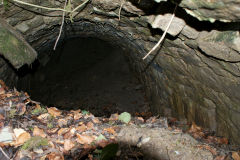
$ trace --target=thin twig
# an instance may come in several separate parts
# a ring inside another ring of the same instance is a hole
[[[124,2],[122,2],[120,7],[119,10],[119,22],[121,19],[121,11],[123,6],[125,2],[125,0],[122,1]]]
[[[76,11],[90,1],[91,0],[87,0],[83,3],[79,5],[75,8],[72,10],[67,10],[64,8],[65,9],[59,8],[51,8],[38,5],[33,4],[26,2],[25,2],[18,0],[13,0],[13,2],[15,2],[29,6],[30,6],[38,8],[43,9],[54,11],[62,11],[68,13],[72,13]]]
[[[64,12],[63,10],[62,21],[60,29],[59,34],[56,40],[53,50],[55,50],[59,40],[61,36],[62,31],[64,23],[65,15],[65,11]],[[67,3],[67,0],[65,0],[64,9],[65,10]]]
[[[162,36],[156,45],[142,58],[143,60],[147,58],[157,47],[158,49],[158,47],[161,43],[165,37],[170,26],[172,22],[174,17],[175,17],[175,13],[177,8],[177,4],[174,10],[173,14],[169,22],[167,27],[164,32]]]
[[[91,0],[86,0],[86,1],[79,5],[74,9],[73,8],[72,13],[76,11],[90,1]]]
[[[3,154],[6,158],[10,160],[10,158],[4,151],[0,145],[0,149]]]

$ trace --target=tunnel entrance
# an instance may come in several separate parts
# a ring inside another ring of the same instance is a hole
[[[30,75],[26,76],[23,81],[25,88],[19,85],[22,90],[26,90],[30,95],[32,99],[40,102],[48,106],[54,106],[59,108],[68,110],[73,109],[81,109],[88,110],[96,116],[109,116],[113,113],[126,111],[131,113],[142,112],[147,112],[149,109],[149,105],[146,99],[143,86],[138,80],[135,73],[131,69],[126,56],[127,52],[102,40],[94,38],[71,38],[61,44],[54,53],[51,49],[45,53],[45,60],[47,53],[49,60],[40,65],[37,70]]]

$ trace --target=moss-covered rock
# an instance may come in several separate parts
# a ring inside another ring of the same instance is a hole
[[[26,42],[22,36],[18,33],[9,25],[2,19],[0,19],[0,55],[4,56],[14,67],[15,68],[17,69],[24,65],[24,64],[28,64],[29,65],[36,59],[37,55],[36,51]]]
[[[240,1],[219,0],[213,1],[199,0],[182,0],[180,4],[180,6],[184,8],[188,13],[197,18],[200,20],[204,20],[213,22],[216,20],[227,22],[239,22],[240,20]]]
[[[37,149],[37,148],[45,146],[48,146],[48,140],[46,138],[38,137],[40,136],[36,136],[31,138],[23,144],[22,149],[25,150]]]

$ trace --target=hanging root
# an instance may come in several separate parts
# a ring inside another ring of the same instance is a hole
[[[119,9],[119,22],[121,19],[121,12],[122,8],[125,3],[125,0],[123,0]]]
[[[154,51],[159,47],[161,43],[164,39],[170,26],[172,22],[174,17],[175,17],[175,13],[177,8],[177,4],[174,10],[173,14],[168,24],[168,25],[160,39],[156,45],[142,58],[144,60],[145,59]]]
[[[62,31],[64,23],[65,17],[65,11],[63,11],[62,20],[60,29],[59,34],[56,40],[53,50],[56,50],[56,47],[61,36]],[[65,10],[67,4],[67,0],[65,0],[64,9]]]

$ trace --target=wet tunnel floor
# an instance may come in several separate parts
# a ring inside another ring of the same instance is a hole
[[[69,40],[62,44],[58,48],[56,52],[49,54],[50,59],[45,66],[41,68],[27,79],[24,83],[27,83],[27,90],[33,99],[49,106],[55,106],[62,109],[81,109],[88,110],[96,116],[109,116],[113,113],[126,111],[131,113],[142,112],[149,112],[149,105],[145,96],[143,85],[141,85],[131,70],[124,54],[129,54],[101,40],[90,38],[78,38]],[[67,106],[69,108],[63,108]]]

